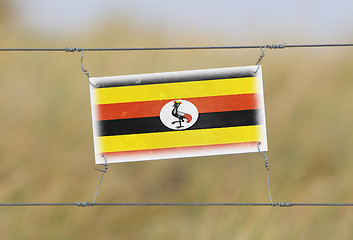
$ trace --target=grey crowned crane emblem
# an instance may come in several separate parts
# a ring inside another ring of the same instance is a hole
[[[173,121],[172,124],[172,125],[178,123],[180,124],[175,128],[180,128],[185,127],[182,124],[182,122],[185,122],[190,123],[192,120],[192,116],[190,114],[186,113],[183,112],[179,110],[179,107],[182,103],[180,101],[176,100],[177,101],[174,101],[173,109],[171,113],[172,113],[172,115],[178,119],[177,121]]]
[[[198,120],[199,114],[197,107],[189,101],[180,99],[178,100],[174,100],[167,103],[163,106],[160,112],[160,119],[163,124],[167,127],[173,130],[184,130],[189,128],[195,124]]]

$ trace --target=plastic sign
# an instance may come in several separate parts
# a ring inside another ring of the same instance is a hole
[[[104,163],[103,153],[109,163],[119,162],[164,159],[241,153],[257,151],[257,143],[261,141],[261,150],[267,151],[267,143],[264,104],[261,68],[254,74],[258,66],[213,69],[134,75],[92,78],[89,80],[98,87],[90,86],[95,155],[96,164]]]

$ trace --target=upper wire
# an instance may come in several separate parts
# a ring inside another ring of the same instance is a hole
[[[67,52],[81,52],[82,50],[87,51],[160,51],[167,50],[165,51],[174,50],[212,50],[243,49],[254,49],[265,48],[274,49],[297,48],[307,48],[330,47],[353,47],[353,43],[344,43],[340,44],[334,43],[330,43],[328,44],[294,44],[290,45],[284,44],[257,45],[240,46],[206,46],[184,47],[147,47],[125,48],[0,48],[0,51],[8,51],[6,52],[15,51],[19,52],[23,51],[32,52],[38,51],[43,52],[58,52],[62,51]]]

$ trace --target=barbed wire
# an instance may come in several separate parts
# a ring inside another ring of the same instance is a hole
[[[328,44],[280,44],[260,45],[226,46],[205,46],[183,47],[143,47],[121,48],[72,48],[68,47],[64,48],[0,48],[0,51],[7,52],[13,51],[24,52],[34,52],[38,51],[43,52],[65,52],[98,51],[161,51],[184,50],[212,50],[243,49],[260,49],[258,48],[267,49],[274,49],[297,48],[309,48],[332,47],[353,47],[353,43],[343,43],[339,44],[335,43],[330,43]]]

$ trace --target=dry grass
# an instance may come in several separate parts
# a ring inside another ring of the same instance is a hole
[[[1,108],[1,124],[0,149],[2,154],[0,199],[2,203],[13,202],[65,202],[92,201],[100,175],[94,168],[92,134],[88,85],[80,69],[79,53],[0,53],[0,63],[2,71],[0,96]],[[320,49],[268,51],[263,63],[263,71],[271,173],[272,194],[275,201],[312,202],[353,202],[351,148],[353,142],[351,105],[353,88],[352,49]],[[49,207],[13,208],[1,207],[0,212],[0,239],[350,239],[353,233],[353,216],[350,208],[300,208],[176,207],[100,207],[88,208],[66,207]],[[101,202],[268,202],[265,171],[260,154],[241,155],[115,164],[110,166],[97,200]],[[93,76],[101,76],[250,65],[256,62],[259,51],[183,51],[169,52],[86,53],[85,66]],[[165,46],[169,45],[160,32],[142,34],[123,27],[112,30],[108,27],[95,32],[95,37],[75,39],[69,42],[57,41],[49,46],[71,46],[95,47],[118,46]],[[45,40],[9,29],[4,24],[0,31],[6,34],[2,47],[47,47]],[[216,44],[215,40],[204,40],[200,37],[180,37],[178,45]]]

